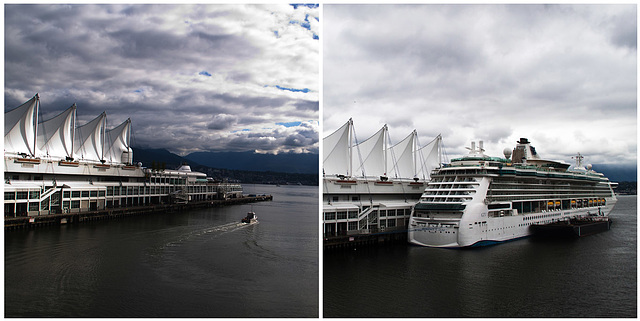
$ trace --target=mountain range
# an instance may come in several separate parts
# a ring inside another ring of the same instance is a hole
[[[182,157],[163,149],[147,149],[134,147],[134,163],[142,162],[144,167],[160,169],[175,169],[183,164],[187,164],[195,171],[205,173],[210,177],[220,180],[239,181],[243,183],[272,184],[297,184],[318,186],[318,155],[293,155],[289,154],[279,155],[265,155],[249,153],[199,153],[194,157]]]
[[[275,155],[271,154],[261,154],[250,152],[194,152],[184,157],[191,161],[213,168],[221,168],[238,170],[265,171],[302,174],[300,173],[317,174],[319,166],[319,155],[309,153],[305,154],[283,153]]]

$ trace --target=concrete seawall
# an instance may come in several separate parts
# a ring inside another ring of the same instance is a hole
[[[242,204],[265,201],[273,201],[273,195],[262,195],[249,197],[233,198],[222,200],[215,200],[192,202],[185,204],[161,204],[132,207],[110,208],[102,210],[74,213],[56,214],[36,216],[5,218],[5,230],[21,229],[26,228],[34,228],[44,226],[76,223],[80,223],[90,221],[125,218],[132,216],[159,213],[169,213],[192,209]]]

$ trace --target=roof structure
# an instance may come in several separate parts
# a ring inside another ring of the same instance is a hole
[[[40,155],[45,155],[62,158],[73,157],[73,149],[76,108],[75,104],[51,119],[39,123],[38,128],[36,144],[38,145]]]
[[[5,152],[17,154],[21,154],[31,156],[36,156],[36,145],[37,123],[37,118],[39,106],[39,98],[37,94],[35,96],[23,104],[12,110],[5,112],[5,136],[4,145]]]
[[[38,123],[39,105],[39,97],[37,93],[33,98],[16,108],[5,113],[5,155],[16,155],[25,157],[70,160],[76,159],[90,162],[113,163],[132,163],[132,154],[130,143],[131,120],[129,119],[111,130],[107,130],[107,116],[105,112],[83,126],[76,127],[76,108],[75,104],[53,118]]]
[[[415,130],[402,140],[389,148],[389,137],[387,124],[383,126],[380,130],[370,137],[359,143],[353,143],[355,136],[353,128],[353,122],[351,118],[347,123],[331,134],[323,139],[323,171],[325,175],[343,175],[351,177],[378,177],[383,176],[397,178],[416,178],[428,179],[432,170],[440,166],[440,150],[441,136],[439,135],[428,144],[422,147],[418,146],[418,136]]]

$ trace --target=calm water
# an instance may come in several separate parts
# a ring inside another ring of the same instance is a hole
[[[106,221],[22,231],[5,231],[5,316],[50,317],[317,317],[319,313],[318,222],[318,187],[247,185],[244,193],[274,194],[273,202],[254,203],[253,208],[259,219],[259,224],[240,227],[236,224],[251,208],[251,204],[190,211],[183,213],[142,216],[113,221]]]
[[[635,196],[621,196],[611,216],[614,222],[610,231],[575,240],[542,241],[529,238],[484,248],[464,250],[436,249],[402,245],[387,246],[375,249],[359,248],[355,250],[324,253],[323,316],[328,317],[585,317],[637,317],[637,200]]]

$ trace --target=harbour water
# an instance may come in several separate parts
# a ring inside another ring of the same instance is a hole
[[[426,248],[404,244],[344,251],[325,251],[323,259],[323,316],[328,317],[594,317],[637,317],[637,196],[621,196],[611,215],[613,223],[610,231],[573,240],[542,240],[531,238],[517,240],[490,247],[461,250]]]
[[[318,187],[293,186],[245,185],[245,193],[273,195],[274,201],[242,205],[203,209],[180,213],[140,216],[117,220],[48,227],[31,230],[5,231],[5,317],[318,317],[319,313]],[[259,224],[239,225],[240,220],[250,209],[257,213]]]

